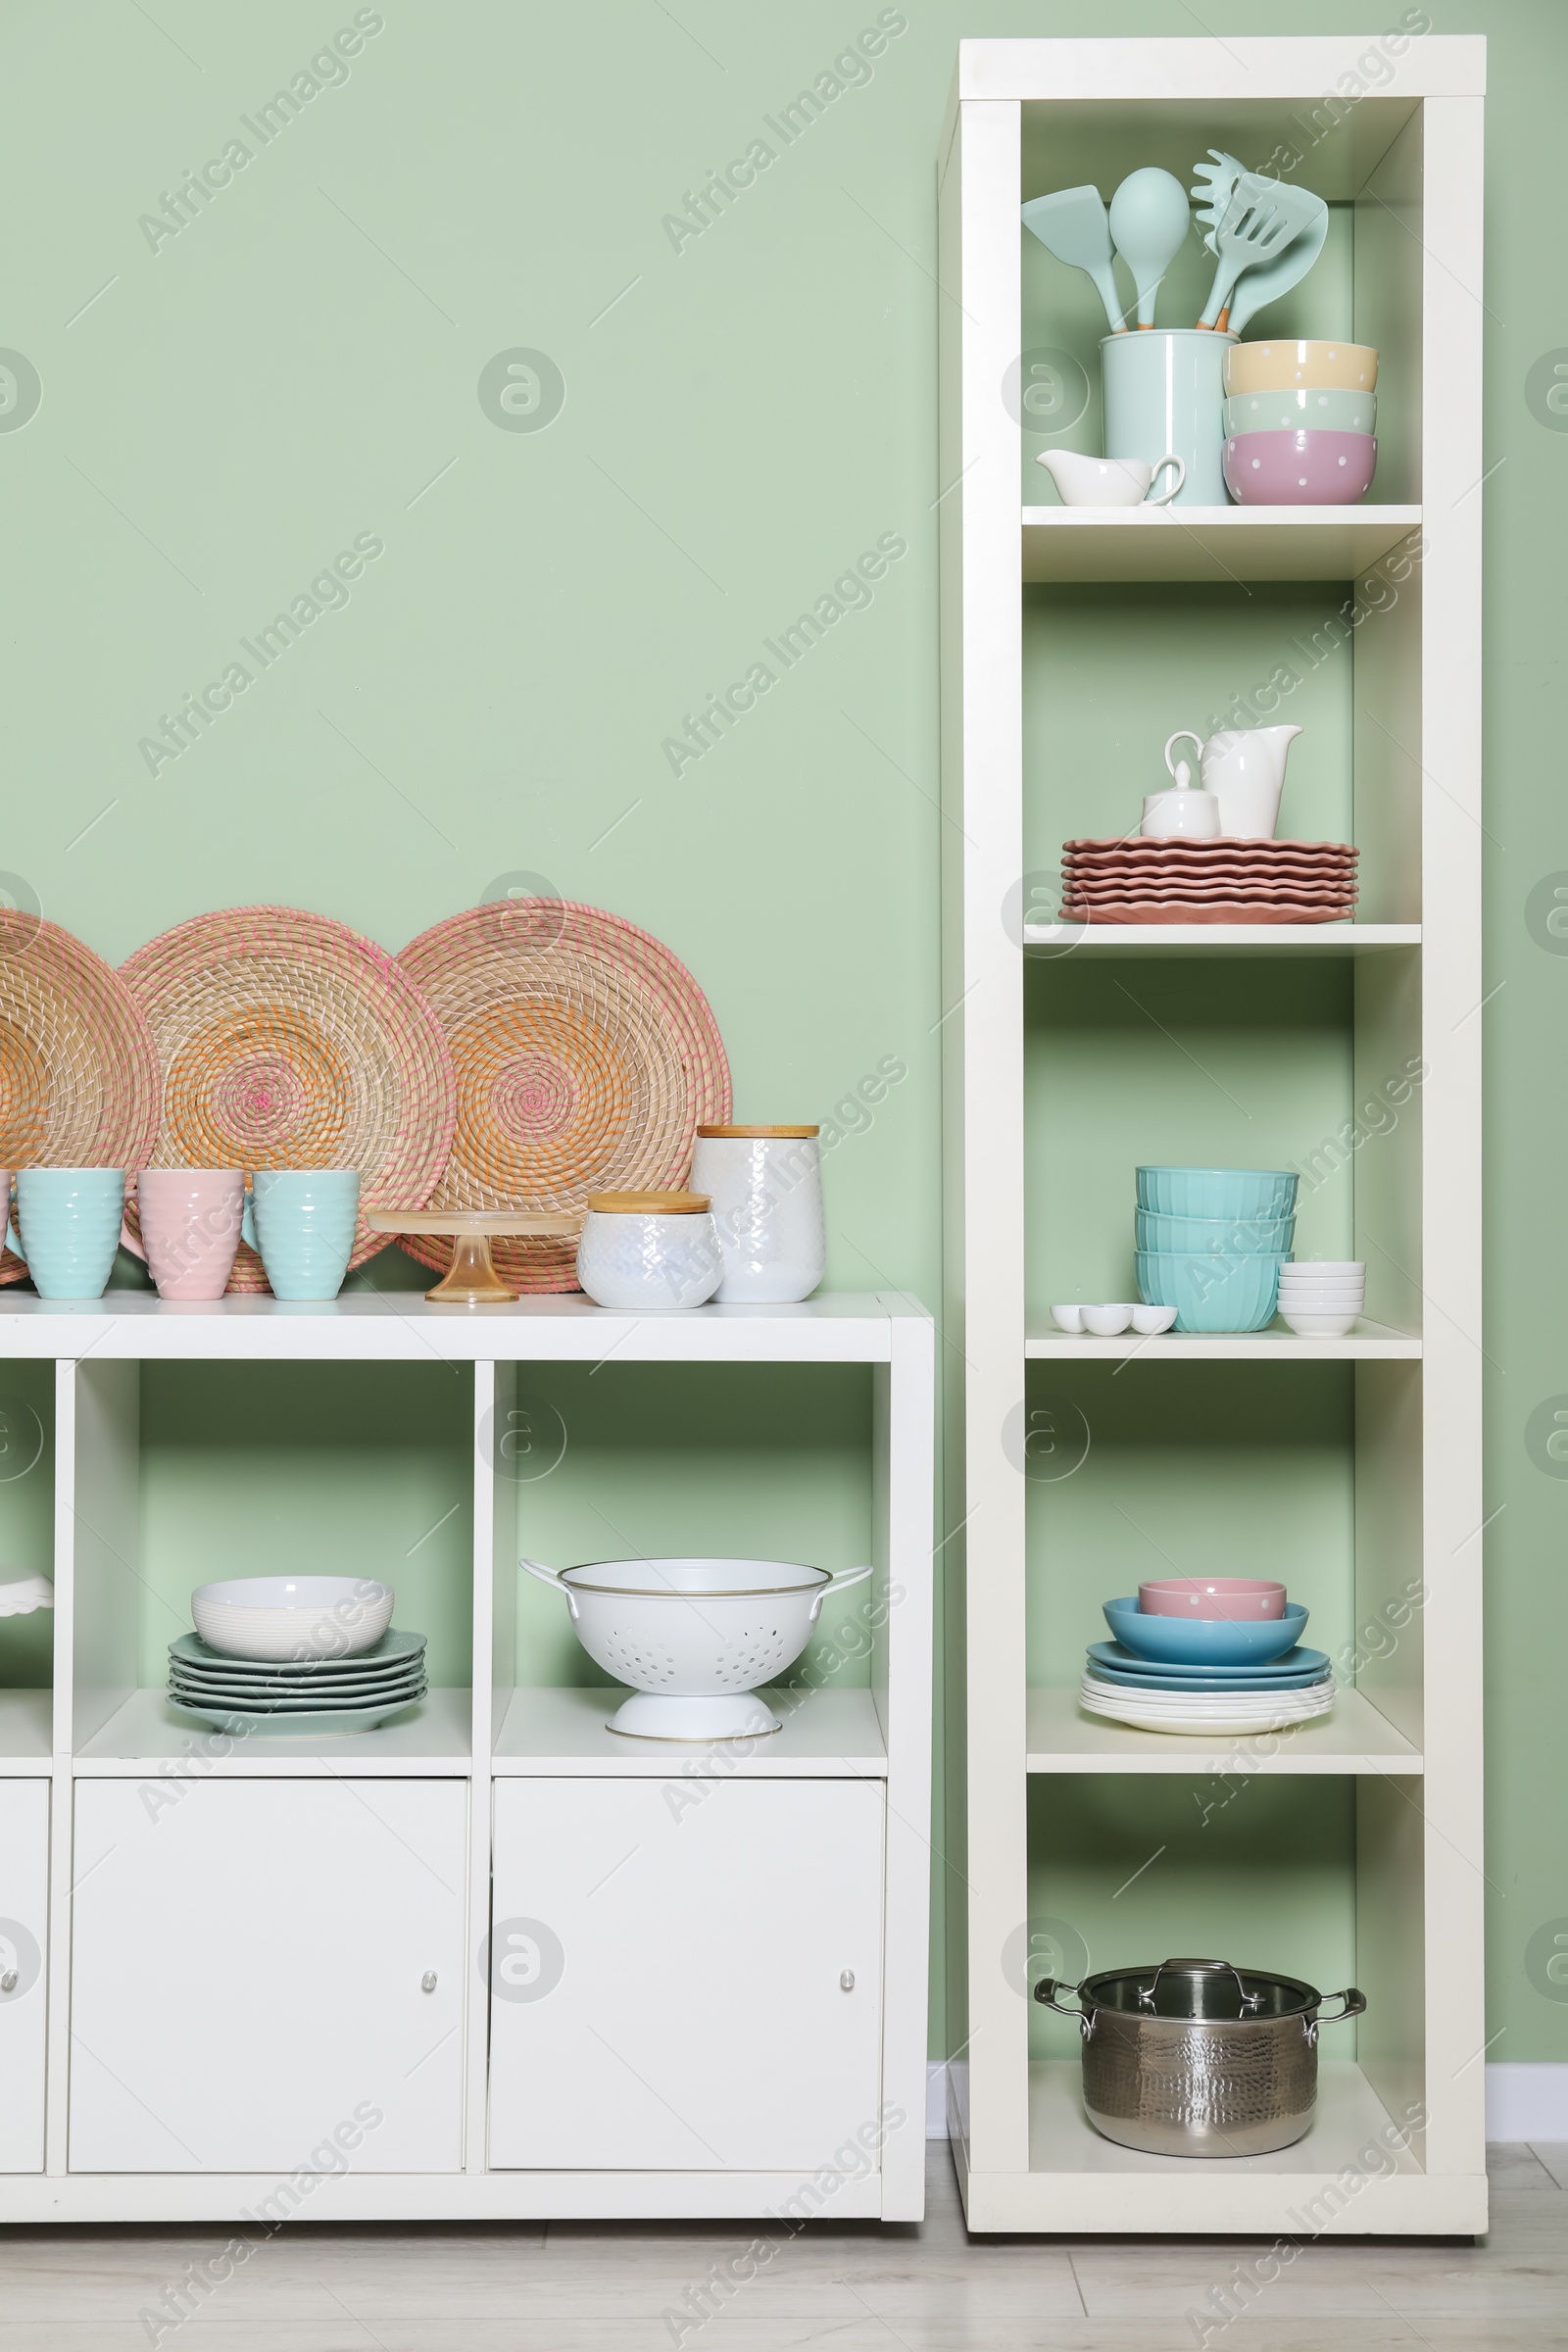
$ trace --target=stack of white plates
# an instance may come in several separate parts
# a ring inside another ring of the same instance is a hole
[[[246,1661],[215,1651],[194,1633],[180,1636],[170,1645],[170,1701],[179,1712],[232,1731],[289,1736],[347,1734],[372,1728],[426,1694],[425,1636],[393,1629],[370,1647],[352,1657],[283,1661]]]
[[[1165,1733],[1237,1735],[1279,1730],[1328,1714],[1334,1706],[1336,1688],[1328,1655],[1300,1645],[1274,1663],[1260,1667],[1172,1667],[1140,1660],[1117,1642],[1092,1644],[1078,1696],[1085,1710],[1102,1718]]]
[[[1278,1312],[1298,1336],[1339,1337],[1348,1333],[1363,1311],[1365,1293],[1365,1261],[1296,1260],[1279,1268]]]

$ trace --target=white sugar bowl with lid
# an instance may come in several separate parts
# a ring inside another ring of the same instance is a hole
[[[825,1266],[825,1235],[817,1125],[752,1126],[707,1124],[698,1126],[691,1180],[710,1197],[724,1269],[716,1295],[718,1303],[793,1303],[806,1299],[821,1283]]]
[[[576,1273],[581,1289],[600,1306],[623,1312],[663,1311],[698,1307],[712,1298],[724,1269],[709,1196],[696,1192],[590,1193],[577,1249]]]

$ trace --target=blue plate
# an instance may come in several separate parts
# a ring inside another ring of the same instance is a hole
[[[1333,1677],[1311,1669],[1294,1675],[1231,1682],[1181,1680],[1132,1673],[1095,1663],[1087,1669],[1090,1682],[1176,1696],[1226,1695],[1241,1697],[1255,1695],[1281,1695],[1320,1687],[1333,1688]]]
[[[1097,1666],[1121,1671],[1134,1681],[1162,1682],[1175,1687],[1256,1687],[1282,1680],[1320,1675],[1330,1667],[1330,1657],[1319,1649],[1298,1645],[1281,1657],[1263,1664],[1248,1666],[1190,1666],[1157,1664],[1142,1658],[1113,1642],[1098,1642],[1088,1646],[1088,1657]]]

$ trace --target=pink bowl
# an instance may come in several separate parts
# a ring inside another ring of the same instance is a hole
[[[1287,1590],[1282,1583],[1250,1578],[1217,1578],[1180,1577],[1143,1583],[1139,1590],[1139,1608],[1144,1614],[1240,1622],[1279,1619],[1284,1613]]]
[[[1374,435],[1307,428],[1272,430],[1226,438],[1222,461],[1225,481],[1234,500],[1245,505],[1317,505],[1352,503],[1364,496],[1371,483],[1376,466],[1377,441]]]

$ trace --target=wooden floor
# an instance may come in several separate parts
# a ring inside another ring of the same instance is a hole
[[[813,2224],[754,2277],[715,2299],[710,2281],[758,2235],[757,2225],[355,2228],[281,2231],[178,2320],[180,2282],[222,2249],[227,2231],[74,2229],[0,2231],[0,2352],[123,2352],[155,2342],[191,2352],[646,2352],[699,2344],[704,2352],[779,2352],[805,2346],[867,2352],[1177,2352],[1205,2341],[1211,2352],[1344,2352],[1397,2345],[1536,2352],[1568,2345],[1568,2145],[1494,2148],[1494,2230],[1484,2244],[1348,2239],[1307,2246],[1285,2279],[1258,2292],[1247,2316],[1222,2326],[1208,2300],[1258,2241],[1049,2241],[967,2237],[945,2147],[931,2146],[929,2220],[919,2227]]]

